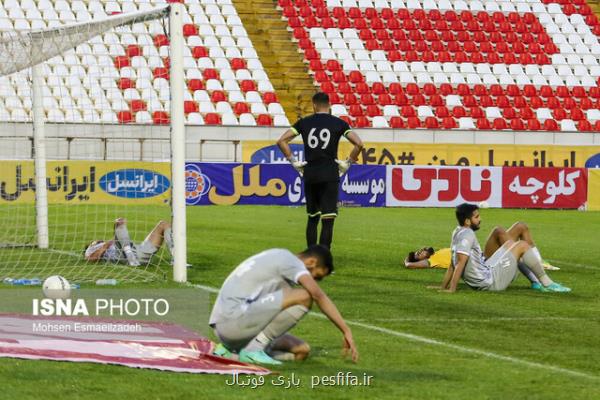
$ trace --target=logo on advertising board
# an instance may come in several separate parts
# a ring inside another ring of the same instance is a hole
[[[250,163],[257,164],[275,164],[288,163],[287,159],[280,150],[277,145],[272,145],[270,146],[264,147],[254,152],[251,156]],[[297,144],[289,144],[292,153],[297,160],[302,161],[304,160],[304,146],[301,144]]]
[[[580,168],[503,168],[503,207],[536,208],[578,208],[586,202],[587,196],[587,170]]]
[[[600,153],[598,153],[588,159],[585,164],[585,168],[600,168]]]
[[[211,187],[211,182],[208,176],[202,173],[201,168],[194,164],[188,164],[186,167],[185,177],[186,175],[186,204],[191,205],[197,204],[202,198],[202,197],[208,193]]]
[[[445,167],[387,166],[387,179],[391,184],[391,190],[387,190],[386,201],[387,206],[440,207],[450,207],[465,202],[477,203],[485,201],[492,207],[501,207],[501,188],[499,184],[502,179],[502,169],[498,167]]]
[[[168,190],[170,186],[170,181],[166,176],[146,169],[122,169],[115,171],[111,171],[100,178],[99,183],[102,190],[111,195],[124,198],[144,198],[153,197],[161,194]]]

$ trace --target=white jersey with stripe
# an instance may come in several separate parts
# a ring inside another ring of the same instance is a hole
[[[244,311],[246,305],[255,301],[260,297],[275,292],[298,282],[301,276],[309,273],[304,264],[299,258],[288,250],[282,249],[270,249],[253,256],[244,261],[227,277],[220,290],[210,317],[210,324],[213,325],[220,322],[237,318]]]
[[[459,226],[453,231],[451,244],[452,262],[456,266],[458,259],[458,254],[462,254],[469,257],[463,272],[462,277],[466,284],[473,288],[482,289],[490,286],[493,282],[492,271],[485,262],[482,250],[474,231],[471,228]]]

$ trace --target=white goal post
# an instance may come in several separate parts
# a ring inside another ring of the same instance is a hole
[[[32,130],[33,154],[35,182],[35,247],[39,250],[50,250],[58,254],[71,253],[72,257],[83,257],[65,245],[55,248],[52,238],[59,236],[48,231],[52,223],[49,218],[48,194],[46,169],[48,164],[46,147],[45,124],[47,118],[43,102],[44,84],[44,62],[64,53],[111,29],[168,18],[170,100],[163,103],[169,103],[170,133],[169,137],[170,147],[170,204],[173,242],[172,254],[173,280],[184,283],[187,279],[185,185],[185,136],[183,48],[184,44],[182,16],[183,3],[171,3],[151,10],[111,16],[101,19],[34,31],[3,32],[0,37],[0,54],[9,62],[0,62],[0,78],[31,68],[31,122],[24,121]],[[56,270],[49,264],[23,273],[14,268],[4,268],[10,272],[3,272],[0,264],[0,278],[7,278],[9,274],[16,278],[33,278],[37,274],[48,275]],[[69,277],[77,281],[91,281],[101,278],[111,278],[111,272],[91,273],[94,267],[90,266],[83,275],[75,273]],[[111,212],[102,209],[96,205],[89,213],[99,218],[112,216]],[[103,234],[111,230],[113,221],[99,221],[85,220],[84,225],[106,224]],[[120,275],[131,281],[140,280],[135,273],[128,272]],[[8,209],[2,212],[14,218],[14,210]],[[112,130],[126,129],[126,125],[119,125]],[[16,239],[13,248],[17,248],[22,244]],[[26,262],[25,257],[16,255],[19,261]],[[142,209],[137,215],[141,218],[145,213]],[[5,247],[0,237],[0,249]],[[70,240],[65,233],[65,241]],[[127,137],[124,131],[120,136]],[[75,208],[83,206],[69,205]],[[143,238],[134,238],[139,242]],[[43,258],[43,253],[36,262]]]

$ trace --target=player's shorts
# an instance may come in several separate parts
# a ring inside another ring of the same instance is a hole
[[[132,246],[140,264],[148,264],[153,256],[159,249],[149,241],[145,239],[142,243]]]
[[[275,316],[281,312],[283,303],[283,289],[272,293],[268,293],[259,297],[255,301],[248,303],[242,303],[240,312],[234,314],[239,314],[238,318],[216,323],[214,327],[216,333],[220,340],[229,350],[238,351],[242,349],[268,325]]]
[[[510,250],[515,246],[514,242],[511,246],[502,245],[485,263],[489,265],[492,272],[492,284],[486,289],[492,291],[503,291],[518,277],[518,264],[516,258]]]
[[[337,206],[339,194],[339,182],[335,181],[330,182],[308,183],[304,182],[304,188],[306,200],[306,204],[307,212],[309,216],[321,215],[323,217],[337,217]]]

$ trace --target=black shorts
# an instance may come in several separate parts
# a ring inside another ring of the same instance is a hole
[[[339,182],[335,181],[329,181],[331,182],[308,183],[304,182],[304,188],[306,200],[306,204],[307,212],[309,216],[321,215],[323,217],[333,217],[337,216],[337,207],[339,192]]]

